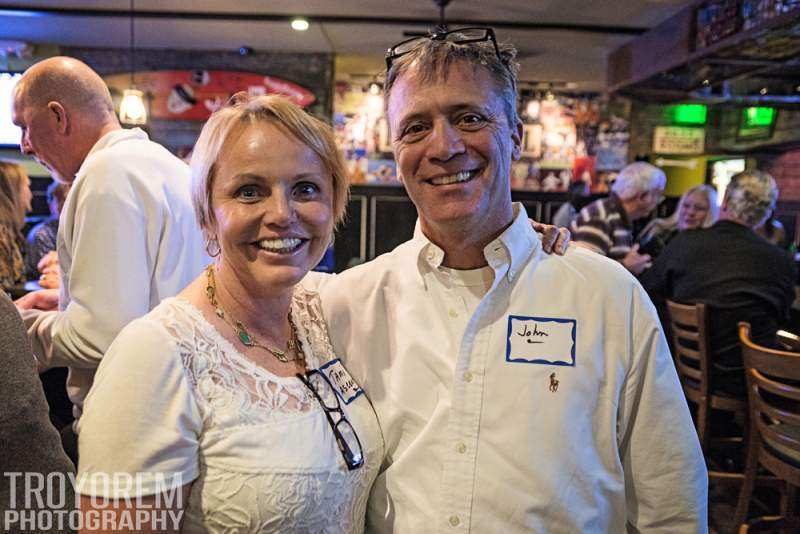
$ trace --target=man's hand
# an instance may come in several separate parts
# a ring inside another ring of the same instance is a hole
[[[49,267],[58,266],[58,256],[56,251],[50,251],[41,258],[37,265],[37,269],[40,273],[44,273]]]
[[[570,241],[571,235],[570,231],[566,228],[561,228],[556,226],[540,223],[532,219],[529,219],[534,230],[542,235],[542,240],[543,250],[547,253],[554,253],[558,255],[564,255],[568,247]]]
[[[27,310],[34,309],[46,311],[57,310],[59,301],[59,291],[56,289],[45,289],[32,292],[15,301],[15,304],[19,310]]]
[[[641,254],[638,252],[639,248],[639,244],[634,244],[630,250],[622,260],[622,264],[632,273],[637,276],[643,272],[646,269],[652,267],[652,259],[650,255],[646,254]]]
[[[53,265],[50,265],[43,270],[39,280],[39,284],[42,288],[49,289],[58,289],[60,286],[60,269],[57,263]]]

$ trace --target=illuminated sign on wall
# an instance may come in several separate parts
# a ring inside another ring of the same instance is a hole
[[[776,111],[774,108],[766,107],[748,107],[743,110],[743,126],[747,128],[763,127],[767,127],[771,125],[775,119]]]
[[[673,122],[677,124],[696,125],[704,125],[707,120],[707,106],[702,104],[680,104],[672,107]]]

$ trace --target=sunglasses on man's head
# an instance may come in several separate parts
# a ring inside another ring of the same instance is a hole
[[[420,44],[427,40],[442,41],[448,41],[460,45],[483,42],[487,41],[491,42],[498,58],[502,64],[509,68],[507,61],[500,52],[493,29],[486,27],[467,27],[457,29],[450,31],[435,31],[425,36],[416,37],[405,40],[388,49],[385,58],[386,62],[387,72],[390,70],[393,63],[396,59],[410,52]]]

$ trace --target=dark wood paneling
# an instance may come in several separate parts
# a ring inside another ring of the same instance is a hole
[[[336,270],[338,272],[363,260],[367,261],[392,250],[397,246],[411,238],[417,218],[416,208],[402,187],[376,186],[352,186],[346,221],[338,231],[335,246]],[[512,199],[522,203],[531,218],[548,223],[560,205],[567,200],[567,193],[516,192],[512,193]]]

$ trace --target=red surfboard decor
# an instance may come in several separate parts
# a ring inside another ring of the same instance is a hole
[[[201,70],[172,70],[135,72],[134,77],[136,88],[142,90],[150,100],[150,116],[159,119],[190,120],[206,120],[215,111],[224,105],[233,94],[244,91],[252,95],[281,94],[300,106],[305,107],[314,102],[316,98],[312,92],[296,84],[279,78],[252,73],[235,71]],[[123,90],[130,87],[130,73],[106,76],[104,80],[113,93],[121,94]]]

